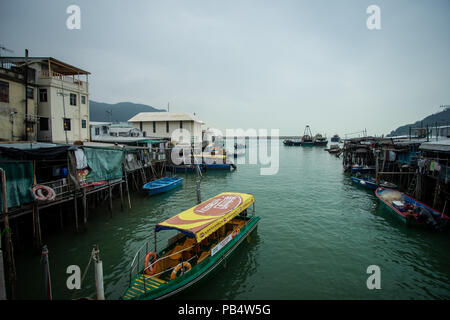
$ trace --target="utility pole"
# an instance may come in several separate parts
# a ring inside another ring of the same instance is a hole
[[[25,49],[25,60],[24,75],[25,95],[25,120],[24,118],[25,124],[25,141],[28,141],[29,119],[28,121],[28,49]]]

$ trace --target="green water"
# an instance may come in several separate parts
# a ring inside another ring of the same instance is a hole
[[[319,148],[285,147],[280,142],[280,167],[277,175],[261,176],[258,165],[239,165],[236,172],[204,173],[201,186],[203,200],[225,191],[248,192],[254,194],[256,201],[256,214],[262,218],[257,231],[235,254],[220,271],[194,287],[183,292],[175,298],[184,299],[445,299],[450,298],[450,234],[406,228],[382,207],[372,192],[353,185],[348,176],[344,175],[341,161]],[[44,235],[44,242],[49,247],[53,294],[55,299],[71,299],[73,292],[66,288],[66,267],[73,264],[79,265],[83,273],[93,244],[98,244],[103,262],[105,294],[107,299],[118,299],[127,286],[129,265],[137,248],[151,235],[155,224],[196,204],[195,176],[181,174],[185,179],[181,188],[159,196],[149,197],[138,194],[132,195],[132,210],[121,212],[119,199],[114,201],[115,211],[112,218],[105,208],[100,208],[89,217],[87,233],[76,234],[68,226],[66,231]],[[30,252],[17,253],[18,282],[17,291],[18,298],[40,299],[43,295],[42,271],[39,257],[32,257]],[[369,265],[378,265],[381,270],[381,290],[368,290],[366,284],[369,275],[365,272]],[[79,296],[94,296],[93,270],[91,265]]]

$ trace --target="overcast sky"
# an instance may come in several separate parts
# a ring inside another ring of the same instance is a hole
[[[220,128],[279,128],[282,135],[303,134],[305,125],[310,124],[313,133],[343,134],[367,129],[369,134],[384,134],[401,125],[415,121],[440,110],[439,105],[450,104],[450,1],[383,1],[373,0],[337,1],[263,0],[99,1],[95,0],[51,1],[1,0],[0,5],[0,44],[14,51],[20,57],[28,47],[31,56],[51,56],[91,72],[90,81],[90,99],[110,103],[128,101],[166,108],[169,101],[171,111],[196,113],[208,126]],[[81,30],[66,29],[66,7],[76,3],[81,9]],[[381,10],[381,30],[369,30],[366,25],[368,5],[377,4]]]

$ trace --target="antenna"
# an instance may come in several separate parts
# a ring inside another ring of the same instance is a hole
[[[2,50],[6,52],[13,53],[14,53],[14,51],[9,49],[5,47],[1,44],[0,45],[0,56],[1,58],[1,54]]]
[[[112,109],[104,111],[108,114],[109,114],[109,122],[112,123]]]

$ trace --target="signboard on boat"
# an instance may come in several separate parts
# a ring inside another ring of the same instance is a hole
[[[213,248],[211,250],[211,256],[213,256],[225,246],[238,234],[239,234],[240,229],[236,229],[231,233],[218,244]]]
[[[242,197],[237,194],[228,194],[224,195],[217,196],[195,207],[194,213],[201,215],[210,216],[220,216],[232,211],[239,206],[242,202]]]

